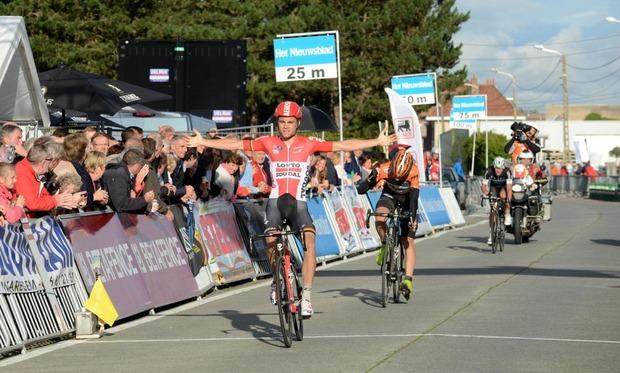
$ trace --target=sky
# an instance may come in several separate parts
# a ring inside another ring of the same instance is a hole
[[[562,103],[561,65],[559,56],[535,49],[533,45],[540,44],[566,55],[569,99],[570,105],[599,104],[620,104],[620,23],[608,23],[605,18],[612,15],[620,20],[620,0],[595,0],[587,1],[565,0],[456,0],[456,7],[460,12],[470,11],[470,19],[462,25],[461,29],[454,37],[454,42],[463,44],[460,66],[467,66],[470,77],[475,73],[480,84],[489,79],[495,79],[497,88],[508,97],[512,96],[511,78],[490,71],[494,67],[515,76],[517,87],[517,105],[520,109],[544,111],[546,105]]]

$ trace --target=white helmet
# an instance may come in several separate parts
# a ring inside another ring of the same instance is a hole
[[[495,158],[493,164],[495,168],[504,168],[505,166],[505,162],[504,158],[498,156],[498,157]]]
[[[534,157],[532,152],[528,150],[524,150],[519,154],[518,159],[533,159]]]

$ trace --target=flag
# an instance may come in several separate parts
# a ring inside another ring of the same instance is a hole
[[[100,278],[98,278],[93,286],[92,290],[89,297],[84,304],[85,308],[96,315],[107,324],[111,326],[118,318],[118,313],[107,292]]]
[[[409,145],[411,147],[408,149],[413,155],[419,170],[419,181],[425,182],[425,172],[422,143],[419,120],[415,111],[409,103],[400,95],[390,88],[384,88],[389,97],[393,126],[394,124],[394,132],[397,137],[397,143]]]

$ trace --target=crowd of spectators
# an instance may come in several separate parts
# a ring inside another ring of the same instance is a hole
[[[0,169],[0,223],[14,223],[23,217],[37,217],[49,214],[61,214],[108,209],[118,212],[145,214],[157,211],[171,221],[175,220],[176,208],[192,201],[218,199],[233,201],[240,198],[259,199],[268,198],[273,182],[269,161],[264,152],[232,152],[202,147],[188,148],[183,137],[170,126],[161,126],[158,132],[145,135],[139,127],[129,127],[122,131],[118,140],[93,128],[70,133],[66,128],[60,127],[49,135],[23,142],[24,134],[16,123],[8,122],[1,126]],[[337,153],[316,154],[312,160],[306,188],[308,195],[319,195],[344,183],[354,185],[368,177],[373,166],[384,160],[382,156],[360,151],[344,153],[344,159]],[[215,128],[204,135],[212,138],[219,137]]]

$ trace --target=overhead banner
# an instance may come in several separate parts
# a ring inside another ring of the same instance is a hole
[[[436,77],[435,73],[429,73],[427,74],[416,74],[393,76],[391,79],[391,88],[396,92],[410,105],[422,105],[435,104]]]
[[[348,186],[343,186],[342,191],[344,198],[351,210],[354,220],[355,229],[359,237],[362,244],[365,249],[375,248],[379,246],[379,242],[373,236],[369,228],[366,224],[366,211],[361,202],[355,186],[350,185]]]
[[[253,277],[256,274],[237,225],[234,207],[229,201],[217,200],[212,200],[207,203],[200,203],[196,205],[196,221],[209,256],[209,267],[214,279],[217,284],[229,283]]]
[[[452,99],[452,108],[450,114],[449,124],[451,129],[473,129],[479,119],[480,120],[486,119],[487,111],[486,95],[468,95],[466,96],[454,96]]]
[[[325,261],[340,254],[340,248],[333,229],[323,203],[323,198],[319,197],[312,197],[307,200],[308,211],[313,221],[316,231],[316,252],[317,262]]]
[[[105,213],[97,215],[63,218],[62,223],[73,248],[75,259],[87,290],[92,289],[98,272],[118,313],[119,319],[157,307],[170,304],[193,297],[197,294],[196,283],[188,264],[186,252],[171,222],[159,215],[142,215]]]
[[[421,182],[425,181],[424,165],[422,139],[419,120],[415,111],[400,95],[390,88],[384,88],[389,98],[392,120],[394,127],[394,132],[397,137],[397,143],[409,145],[408,151],[412,153],[419,169],[419,178]]]
[[[354,235],[353,228],[349,221],[342,198],[337,190],[332,191],[323,191],[326,198],[328,208],[330,208],[337,226],[337,234],[344,251],[340,254],[346,254],[357,249],[362,249],[357,242]]]
[[[337,50],[335,34],[329,35],[307,36],[279,38],[273,40],[276,81],[279,82],[324,79],[338,78]]]
[[[37,271],[35,260],[30,251],[26,237],[18,223],[13,225],[0,226],[0,293],[18,293],[38,291],[43,290],[42,280]]]

